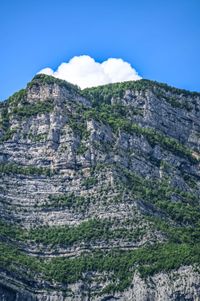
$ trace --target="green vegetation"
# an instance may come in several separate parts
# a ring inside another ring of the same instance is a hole
[[[95,252],[90,255],[81,256],[75,259],[69,260],[70,259],[58,258],[52,259],[48,274],[49,279],[54,279],[59,282],[66,283],[72,283],[82,278],[82,274],[87,271],[112,273],[113,288],[109,290],[123,290],[131,283],[134,270],[138,269],[140,273],[143,277],[146,277],[160,271],[168,271],[172,269],[176,269],[183,264],[187,265],[199,263],[200,262],[199,245],[195,245],[191,247],[185,244],[181,245],[171,244],[150,246],[131,251],[120,251],[114,250],[111,252],[104,253],[100,251]]]
[[[88,147],[82,143],[81,142],[77,150],[77,154],[79,155],[83,155],[88,149]]]
[[[88,255],[82,255],[73,259],[65,258],[53,258],[49,260],[42,261],[34,257],[28,256],[18,249],[5,244],[0,243],[0,250],[1,254],[0,263],[1,268],[21,274],[25,277],[26,275],[31,273],[32,275],[40,273],[44,278],[50,281],[56,281],[64,284],[73,283],[83,278],[83,274],[87,272],[93,272],[106,273],[111,276],[112,284],[107,288],[107,292],[116,291],[123,291],[127,286],[131,284],[133,274],[135,270],[138,270],[143,277],[147,277],[161,271],[168,271],[179,268],[182,265],[191,265],[200,264],[200,255],[199,251],[200,245],[178,244],[169,243],[145,247],[130,251],[113,250],[108,252],[103,252],[99,251],[93,252]]]
[[[142,276],[146,277],[160,271],[166,271],[177,268],[182,265],[200,264],[199,242],[199,235],[198,239],[189,232],[182,233],[182,228],[175,228],[158,219],[156,222],[156,228],[165,231],[167,226],[171,242],[152,246],[142,247],[138,249],[130,251],[122,251],[114,249],[106,252],[94,251],[88,255],[82,255],[74,259],[61,258],[57,258],[43,262],[35,258],[26,255],[15,247],[11,247],[4,244],[0,243],[1,257],[0,262],[1,268],[5,268],[12,271],[21,272],[25,269],[32,273],[36,272],[42,273],[44,278],[64,283],[72,283],[82,278],[82,274],[88,271],[108,272],[112,274],[114,287],[111,289],[122,290],[131,282],[131,278],[135,269],[139,270]],[[113,229],[110,221],[106,220],[96,220],[94,219],[83,223],[75,227],[58,227],[33,229],[29,232],[11,225],[0,223],[0,229],[1,237],[9,238],[17,240],[34,240],[37,242],[47,244],[51,243],[69,246],[74,243],[83,241],[87,243],[93,242],[102,239],[105,241],[109,239],[118,239],[127,237],[128,235],[132,238],[138,239],[138,232],[128,233],[123,228]]]
[[[146,229],[128,229],[121,227],[116,228],[112,228],[113,225],[112,222],[106,219],[90,219],[90,220],[83,222],[77,226],[73,227],[68,226],[52,227],[43,227],[31,230],[28,234],[28,238],[38,243],[58,245],[69,246],[75,243],[79,243],[83,242],[88,245],[90,245],[95,242],[102,241],[115,240],[122,239],[128,239],[132,241],[136,241],[144,235]]]
[[[9,129],[8,127],[8,130],[6,130],[2,138],[0,138],[0,143],[3,142],[10,140],[17,131],[17,129]]]
[[[47,202],[43,205],[43,207],[48,208],[63,208],[65,207],[69,209],[81,208],[82,207],[86,208],[89,205],[90,199],[85,197],[79,196],[75,196],[74,193],[69,194],[56,196],[54,195],[50,195]]]
[[[18,102],[23,103],[26,101],[27,92],[26,89],[22,89],[20,90],[12,95],[12,96],[8,98],[8,104],[12,106],[15,106],[19,104],[20,103]]]
[[[8,108],[4,102],[4,106],[1,110],[1,113],[0,128],[5,131],[8,129],[9,125],[9,121]]]
[[[89,135],[89,134],[86,128],[86,125],[85,120],[84,122],[80,116],[70,116],[69,123],[70,126],[74,133],[80,136],[81,139],[86,139]]]
[[[46,133],[42,133],[37,135],[35,135],[31,133],[28,133],[30,134],[24,136],[24,138],[27,138],[31,140],[31,141],[38,142],[42,142],[47,140],[47,135]]]
[[[5,164],[0,164],[0,174],[15,174],[32,175],[41,175],[50,176],[51,174],[51,170],[48,168],[39,167],[31,166],[24,166],[18,165],[15,163],[7,163]]]
[[[0,264],[2,268],[22,274],[25,268],[26,273],[41,274],[43,278],[52,281],[54,280],[62,284],[73,283],[84,278],[85,272],[93,272],[106,273],[111,280],[111,284],[103,292],[122,291],[131,283],[134,271],[138,270],[143,277],[147,277],[161,271],[168,271],[179,268],[182,265],[200,265],[200,255],[199,251],[200,243],[200,230],[199,207],[195,205],[196,199],[188,194],[179,192],[173,189],[166,183],[157,183],[145,180],[125,170],[119,172],[123,173],[123,185],[127,186],[135,198],[142,198],[147,206],[152,205],[163,213],[159,217],[147,216],[147,218],[155,228],[168,236],[168,243],[152,245],[129,251],[124,251],[117,249],[113,249],[109,251],[93,251],[88,255],[84,254],[72,259],[68,258],[55,258],[44,261],[26,255],[14,247],[9,247],[4,244],[0,244],[1,257]],[[113,227],[113,221],[92,219],[84,222],[77,226],[73,227],[64,226],[56,227],[44,227],[32,229],[28,232],[10,225],[0,224],[0,230],[1,236],[17,240],[25,240],[34,241],[38,243],[69,246],[75,243],[79,243],[83,242],[87,244],[93,243],[100,240],[107,241],[111,239],[130,239],[130,241],[141,239],[141,235],[145,234],[145,229],[132,230],[131,228],[126,229],[123,225],[117,228]],[[182,198],[182,203],[178,202],[172,203],[170,199],[173,193],[178,193]],[[73,195],[60,200],[72,206]],[[60,199],[53,198],[53,202]],[[169,222],[168,218],[173,221]]]
[[[183,108],[190,110],[192,105],[185,101],[180,103],[175,97],[170,97],[166,94],[167,92],[180,93],[185,96],[190,95],[199,95],[198,93],[181,90],[167,86],[168,85],[146,80],[140,80],[140,81],[111,84],[83,90],[83,95],[89,99],[93,103],[93,108],[85,111],[84,114],[85,119],[92,118],[109,125],[115,132],[122,130],[131,134],[135,133],[139,135],[144,135],[152,145],[158,144],[167,149],[176,155],[183,156],[187,158],[194,163],[198,160],[192,155],[192,151],[173,138],[165,136],[154,129],[146,127],[146,128],[140,126],[132,121],[132,116],[135,115],[142,114],[141,110],[130,108],[121,104],[111,104],[111,99],[114,98],[123,97],[125,91],[130,90],[145,91],[150,88],[159,97],[163,98],[175,107]]]
[[[116,169],[119,175],[119,186],[120,184],[123,188],[124,184],[127,188],[133,195],[135,199],[140,199],[146,201],[146,203],[155,203],[159,204],[160,201],[168,201],[171,205],[173,197],[177,197],[185,206],[184,208],[191,208],[190,206],[199,210],[199,203],[198,196],[193,193],[184,192],[174,188],[171,186],[169,180],[166,179],[162,181],[148,180],[141,177],[132,172],[125,168],[118,165]],[[175,205],[179,203],[177,200],[174,204]]]
[[[168,240],[174,243],[189,243],[191,244],[200,242],[200,208],[197,197],[193,194],[182,192],[177,189],[172,188],[167,181],[161,182],[146,180],[125,169],[117,167],[117,171],[120,178],[119,183],[122,187],[126,187],[135,200],[142,200],[143,204],[155,212],[159,212],[160,218],[155,219],[149,216],[145,218],[150,219],[155,224],[155,229],[160,230],[168,237]],[[128,231],[127,232],[122,229],[118,229],[112,230],[112,223],[109,221],[95,220],[95,219],[81,224],[77,227],[59,227],[45,228],[45,227],[34,230],[25,236],[28,237],[39,242],[57,244],[64,244],[69,245],[77,241],[83,241],[88,243],[94,239],[102,238],[104,239],[108,239],[116,237],[121,238],[126,238],[131,240],[136,239],[138,235],[142,235],[143,232],[137,230],[136,232]],[[76,196],[73,194],[68,195],[56,196],[50,196],[48,202],[43,206],[53,208],[61,208],[66,207],[70,209],[79,208],[87,208],[91,201],[90,198]],[[178,197],[179,201],[174,202],[172,199]],[[92,177],[87,181],[91,184]]]
[[[160,145],[164,148],[167,149],[176,155],[183,156],[187,158],[194,163],[198,160],[192,155],[192,151],[185,146],[180,143],[175,139],[164,135],[151,128],[145,128],[138,125],[134,123],[126,116],[127,112],[126,108],[122,106],[105,104],[100,102],[95,108],[88,110],[84,112],[84,116],[86,119],[93,118],[97,120],[107,124],[112,127],[112,128],[116,133],[118,130],[122,130],[131,134],[135,133],[139,135],[144,135],[148,140],[151,145],[156,145],[156,144]]]
[[[187,111],[191,111],[192,110],[192,106],[191,103],[190,103],[186,100],[181,100],[181,101],[176,98],[177,97],[171,96],[166,96],[166,94],[165,90],[161,89],[158,89],[155,93],[157,96],[158,97],[165,100],[166,101],[171,104],[171,106],[175,108],[186,109]]]
[[[19,106],[14,107],[11,114],[13,114],[19,118],[28,118],[35,115],[48,113],[52,111],[54,107],[53,102],[53,100],[46,100],[44,101],[38,101],[35,103],[34,104],[24,103],[23,106],[17,107]]]
[[[16,239],[18,240],[23,238],[24,234],[24,230],[22,228],[18,227],[15,225],[6,223],[2,221],[0,221],[0,237],[3,237],[9,239]]]
[[[42,269],[42,267],[39,260],[33,257],[29,256],[22,252],[16,247],[10,244],[0,243],[0,255],[1,253],[0,260],[0,265],[1,269],[12,272],[15,272],[15,274],[19,275],[23,278],[29,277],[30,280],[30,275],[34,276],[35,272],[40,273]]]
[[[39,74],[35,76],[29,84],[28,82],[27,88],[29,88],[29,89],[36,85],[42,85],[46,84],[49,85],[58,84],[60,86],[64,87],[70,91],[72,92],[75,91],[75,92],[79,91],[79,90],[78,86],[72,84],[64,80],[59,79],[52,76],[47,75],[43,74]]]
[[[8,108],[4,102],[4,105],[1,111],[0,130],[1,128],[4,132],[3,136],[0,139],[0,143],[4,142],[10,139],[16,131],[17,130],[11,129],[9,127],[9,119]]]
[[[150,180],[146,180],[124,169],[121,172],[119,168],[118,170],[121,174],[123,183],[133,195],[134,199],[142,200],[144,206],[146,206],[151,211],[159,213],[160,218],[154,218],[149,214],[148,218],[154,223],[155,229],[160,230],[165,233],[169,241],[175,243],[188,243],[192,244],[200,242],[200,207],[198,197],[194,194],[182,192],[180,190],[172,188],[167,181],[159,182]],[[173,201],[176,196],[179,201]]]
[[[112,98],[123,97],[126,90],[127,91],[128,90],[145,91],[149,89],[154,92],[157,93],[162,93],[162,96],[168,93],[169,92],[176,94],[181,94],[184,96],[195,96],[195,95],[199,96],[200,94],[197,92],[192,92],[185,90],[175,88],[159,82],[142,79],[143,80],[135,81],[126,81],[128,82],[109,84],[107,85],[84,89],[82,92],[83,96],[87,97],[90,101],[92,101],[95,105],[101,103],[111,104],[111,100]],[[171,99],[171,103],[173,106],[173,103]],[[170,98],[169,101],[170,103]]]
[[[166,236],[169,242],[175,244],[179,245],[180,244],[188,244],[188,246],[192,246],[200,243],[200,231],[199,220],[197,225],[189,225],[189,224],[184,226],[182,225],[177,225],[169,221],[162,218],[150,216],[146,217],[150,222],[154,224],[155,230],[158,230],[166,234]]]
[[[155,202],[155,205],[165,212],[175,221],[180,224],[188,225],[192,225],[199,226],[200,228],[200,206],[195,206],[188,203],[185,204],[179,201],[175,202],[169,202],[169,200],[159,200]]]
[[[130,228],[133,222],[132,220],[126,220],[119,224],[118,219],[113,225],[113,221],[106,219],[98,219],[94,218],[83,222],[76,226],[54,226],[50,227],[46,226],[34,228],[27,230],[21,227],[6,223],[7,222],[0,221],[0,237],[4,237],[6,239],[21,241],[26,241],[40,243],[47,245],[63,246],[67,247],[71,246],[76,243],[83,243],[89,245],[94,242],[124,239],[134,242],[143,237],[147,230],[147,226]],[[148,228],[151,226],[148,224]]]
[[[89,189],[95,186],[98,182],[98,180],[94,177],[89,177],[87,178],[83,181],[82,186],[85,186],[87,190],[88,189]]]

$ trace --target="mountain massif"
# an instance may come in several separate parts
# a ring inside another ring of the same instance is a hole
[[[164,84],[146,80],[113,84],[82,90],[69,83],[50,76],[40,74],[34,77],[27,87],[0,104],[0,301],[196,301],[200,300],[200,171],[200,93],[191,92],[170,87]]]

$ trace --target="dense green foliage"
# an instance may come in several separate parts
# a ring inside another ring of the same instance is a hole
[[[89,272],[95,272],[106,273],[111,276],[112,281],[111,285],[106,288],[107,292],[119,290],[121,291],[131,284],[133,274],[135,270],[139,270],[140,274],[145,277],[161,271],[169,271],[173,269],[176,269],[182,265],[200,264],[199,244],[194,245],[169,243],[139,248],[135,250],[127,251],[114,250],[106,252],[98,251],[92,253],[88,255],[82,255],[76,258],[71,259],[67,258],[53,258],[50,260],[42,261],[34,257],[28,256],[21,251],[8,245],[0,243],[0,250],[1,254],[0,261],[0,267],[10,271],[14,271],[20,274],[24,277],[29,273],[36,274],[41,273],[45,279],[52,280],[65,284],[69,283],[73,283],[83,278],[83,274]]]
[[[82,143],[81,142],[77,150],[77,155],[83,155],[88,149],[88,147]]]
[[[82,186],[85,186],[87,190],[88,189],[94,187],[98,182],[98,181],[94,176],[93,178],[92,176],[87,178],[83,181]]]
[[[8,98],[8,104],[12,106],[15,106],[26,101],[27,92],[26,89],[22,89],[20,90],[12,95],[12,96]]]
[[[26,278],[29,279],[34,276],[35,273],[40,273],[42,272],[42,268],[41,261],[33,257],[29,256],[21,251],[16,247],[11,244],[1,243],[0,241],[0,266],[2,270],[10,271],[15,272],[15,275],[19,275],[22,279]]]
[[[15,132],[15,130],[9,128],[9,119],[8,108],[6,104],[7,103],[4,103],[2,108],[1,111],[0,128],[1,129],[2,129],[4,133],[2,137],[0,139],[0,143],[3,142],[7,141],[8,140],[12,137]]]
[[[92,88],[87,88],[82,91],[82,94],[89,99],[95,104],[103,103],[110,104],[112,98],[123,97],[126,90],[141,91],[151,90],[160,96],[165,96],[165,100],[169,102],[176,107],[183,107],[188,104],[182,104],[178,101],[173,100],[165,95],[169,92],[176,94],[181,94],[184,96],[192,96],[196,95],[199,96],[199,92],[191,92],[186,90],[180,89],[175,88],[159,82],[142,79],[137,81],[130,81],[105,85]]]
[[[9,163],[5,164],[0,164],[0,174],[15,174],[32,175],[42,175],[49,176],[51,175],[51,171],[49,168],[30,166],[24,166],[18,165],[15,163]]]
[[[38,101],[35,103],[34,104],[24,103],[23,106],[17,107],[19,106],[14,107],[11,114],[18,117],[18,118],[22,118],[26,117],[27,118],[35,115],[48,113],[52,111],[54,106],[52,100],[47,100],[43,101]]]
[[[38,243],[50,244],[57,245],[69,246],[75,243],[83,242],[88,245],[92,246],[93,242],[104,241],[123,239],[128,239],[133,242],[143,235],[145,233],[145,229],[141,229],[137,228],[133,230],[134,229],[127,229],[123,227],[113,228],[113,222],[106,219],[90,219],[90,220],[83,222],[77,226],[73,227],[68,226],[52,227],[43,227],[31,230],[28,234],[28,239],[34,240]]]
[[[6,223],[2,221],[0,221],[0,235],[1,239],[3,237],[9,239],[16,239],[18,240],[23,239],[24,234],[24,230],[22,228],[18,227],[15,225]]]
[[[192,246],[192,247],[185,244],[180,245],[172,244],[164,244],[162,245],[158,245],[140,248],[140,249],[129,251],[121,251],[113,250],[112,252],[104,253],[100,251],[95,252],[91,255],[79,256],[81,257],[72,260],[60,258],[52,259],[49,271],[49,279],[55,279],[60,282],[74,282],[82,278],[83,272],[90,271],[94,271],[112,273],[113,282],[113,286],[111,290],[124,290],[131,283],[134,270],[138,269],[142,276],[146,277],[160,271],[167,271],[178,268],[182,264],[188,265],[198,263],[200,262],[200,254],[198,250],[199,245]]]
[[[5,131],[8,129],[9,123],[8,108],[5,103],[1,110],[1,117],[0,124],[0,128]]]
[[[59,195],[59,196],[54,195],[50,195],[47,202],[44,203],[43,207],[46,208],[65,208],[65,207],[69,209],[86,207],[89,205],[90,199],[85,197],[79,196],[75,196],[74,193],[70,193],[72,194]]]

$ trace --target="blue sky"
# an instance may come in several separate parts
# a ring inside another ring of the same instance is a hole
[[[111,57],[121,58],[131,64],[142,77],[167,83],[177,87],[193,90],[200,91],[200,0],[136,0],[110,0],[92,1],[88,0],[78,1],[59,0],[55,1],[49,0],[0,0],[0,39],[1,43],[0,58],[0,99],[4,99],[25,86],[38,71],[46,67],[57,68],[61,62],[65,62],[74,56],[87,54],[94,58],[97,62],[101,62]]]

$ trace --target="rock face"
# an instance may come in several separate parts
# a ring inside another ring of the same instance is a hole
[[[71,300],[84,301],[105,301],[110,300],[129,301],[165,301],[200,300],[200,259],[199,255],[200,239],[200,188],[199,184],[200,174],[199,168],[200,150],[200,94],[173,88],[166,85],[145,80],[115,84],[82,90],[64,81],[45,75],[38,75],[28,84],[27,88],[16,93],[6,101],[0,104],[0,253],[0,300],[5,301],[67,301]]]

